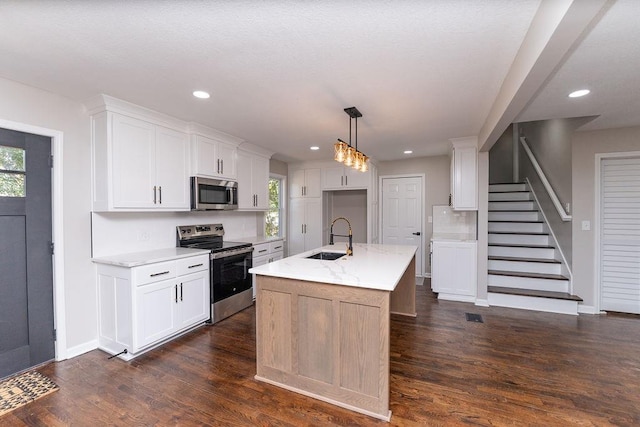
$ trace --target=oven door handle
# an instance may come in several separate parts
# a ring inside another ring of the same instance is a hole
[[[229,250],[211,254],[210,258],[213,259],[220,259],[232,256],[235,256],[245,254],[252,253],[254,249],[253,247],[246,247],[248,248],[244,248],[233,250]]]

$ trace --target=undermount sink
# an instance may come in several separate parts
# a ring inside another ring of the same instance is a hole
[[[330,260],[335,260],[340,258],[346,255],[345,253],[329,252],[318,252],[305,258],[309,259]]]

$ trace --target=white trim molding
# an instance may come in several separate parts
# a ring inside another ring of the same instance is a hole
[[[22,123],[0,119],[0,128],[50,137],[52,142],[53,167],[52,174],[52,239],[56,248],[53,258],[53,282],[54,326],[56,330],[55,353],[55,360],[59,361],[67,359],[66,336],[66,321],[64,281],[64,252],[63,215],[63,132]]]
[[[601,226],[601,198],[602,160],[612,158],[636,157],[640,156],[640,151],[631,151],[627,152],[596,153],[595,156],[594,199],[595,204],[594,209],[594,260],[593,264],[594,272],[594,281],[593,285],[594,293],[594,314],[603,313],[601,309]]]

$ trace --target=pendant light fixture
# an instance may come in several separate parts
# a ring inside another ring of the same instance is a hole
[[[349,116],[349,144],[339,138],[334,145],[334,160],[344,164],[345,166],[352,167],[358,171],[365,172],[368,170],[368,157],[358,150],[357,123],[357,119],[363,116],[356,107],[351,107],[343,109]],[[355,118],[355,149],[351,144],[352,126],[352,122]]]

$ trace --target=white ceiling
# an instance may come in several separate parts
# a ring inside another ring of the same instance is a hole
[[[359,0],[348,2],[335,0],[311,1],[163,1],[155,0],[15,1],[5,0],[0,3],[0,76],[82,101],[103,93],[186,120],[198,122],[270,149],[282,160],[330,159],[335,138],[349,139],[349,119],[342,109],[355,105],[364,115],[358,122],[359,149],[378,160],[404,159],[403,149],[412,149],[415,157],[446,153],[449,139],[479,134],[537,10],[541,0],[423,0],[407,1]],[[639,16],[640,1],[618,0],[517,120],[603,114],[587,126],[615,126],[640,124],[638,87],[635,75],[640,57],[633,17]],[[587,85],[594,94],[571,105],[564,95],[567,89]],[[190,93],[197,88],[211,92],[210,100],[194,99]],[[624,105],[609,94],[624,95]],[[311,144],[322,147],[317,153],[309,150]],[[631,90],[624,83],[636,84]]]

